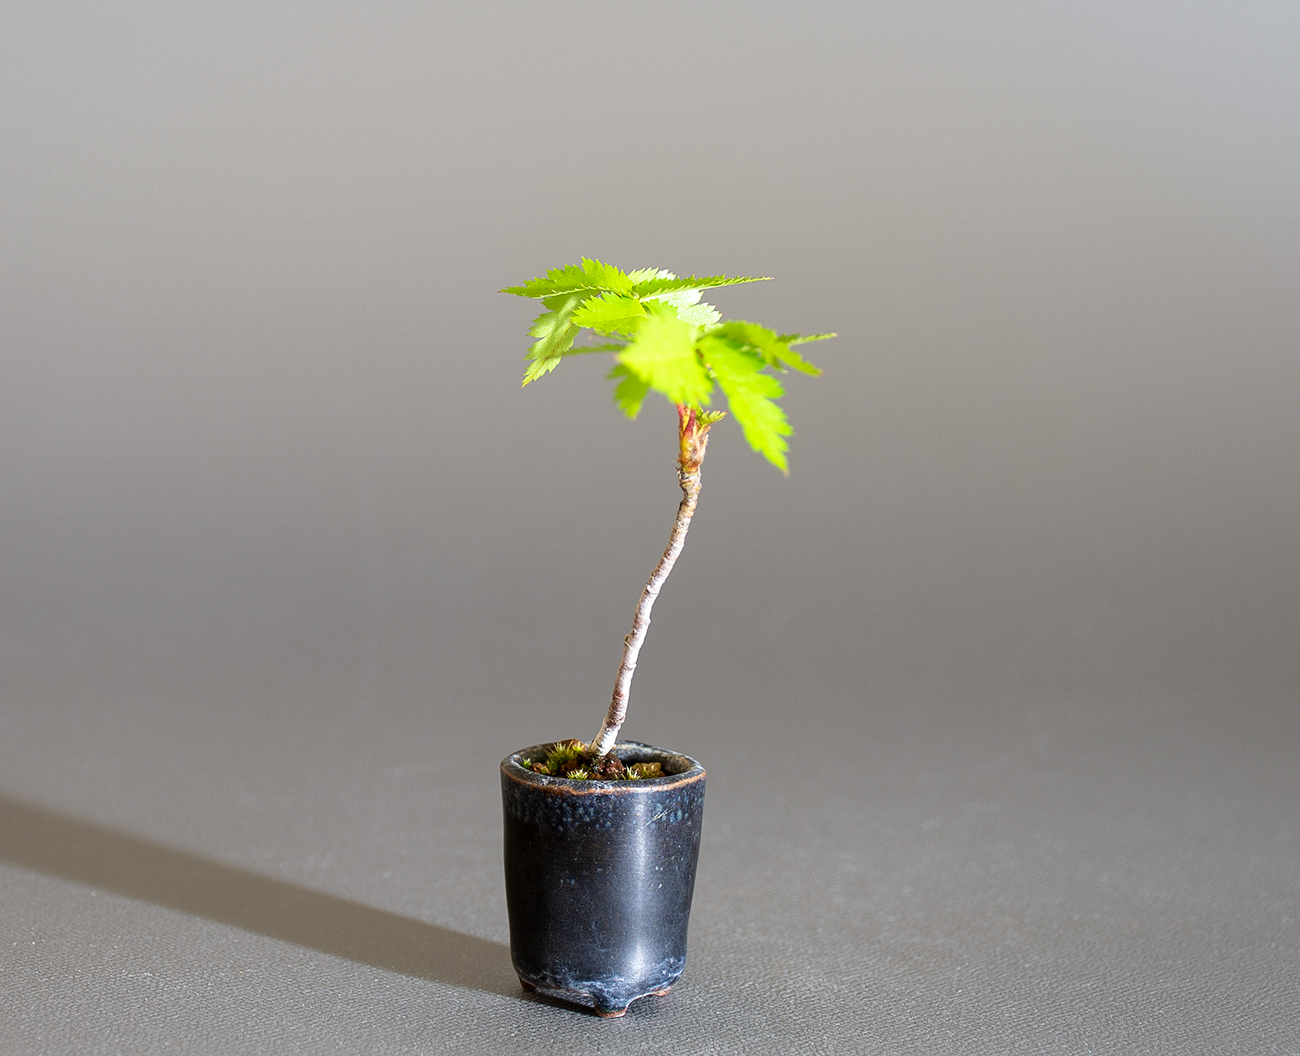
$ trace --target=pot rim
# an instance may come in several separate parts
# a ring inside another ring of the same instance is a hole
[[[547,742],[518,750],[505,758],[500,765],[503,775],[518,783],[551,792],[579,795],[604,794],[648,794],[700,781],[706,777],[705,769],[697,760],[678,752],[636,741],[617,741],[613,750],[620,755],[647,756],[651,758],[634,758],[633,761],[652,761],[686,763],[685,769],[656,778],[643,778],[636,780],[578,780],[537,773],[520,764],[523,757],[541,754],[556,742]]]

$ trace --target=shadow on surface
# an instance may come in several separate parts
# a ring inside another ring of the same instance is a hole
[[[523,999],[506,946],[233,867],[208,858],[83,821],[0,795],[0,861],[190,914],[373,967],[430,981]]]

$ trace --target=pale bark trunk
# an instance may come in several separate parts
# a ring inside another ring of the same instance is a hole
[[[627,636],[611,702],[599,734],[590,746],[595,756],[603,756],[613,748],[626,715],[631,684],[640,651],[651,621],[651,610],[682,549],[696,507],[701,486],[700,466],[707,446],[707,434],[714,418],[699,419],[695,410],[678,404],[680,446],[679,483],[683,493],[668,545],[641,594],[636,609],[631,633]]]
[[[636,609],[631,633],[627,636],[611,702],[599,734],[590,747],[596,755],[603,755],[612,750],[626,716],[630,687],[640,651],[651,621],[651,610],[682,549],[697,502],[701,486],[700,473],[698,469],[691,472],[679,470],[679,480],[683,495],[668,545],[641,594]]]

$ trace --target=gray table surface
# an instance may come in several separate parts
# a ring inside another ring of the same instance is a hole
[[[114,1053],[1300,1053],[1300,414],[1299,17],[1291,5],[769,4],[179,5],[15,4],[0,14],[1,139],[0,634],[0,1054]],[[632,267],[775,275],[777,281],[717,293],[728,315],[842,336],[815,349],[826,377],[789,380],[793,467],[787,479],[749,452],[730,421],[716,427],[697,524],[655,613],[625,734],[699,757],[710,774],[689,960],[680,986],[611,1022],[522,993],[511,973],[500,861],[499,759],[526,744],[596,733],[636,594],[665,540],[676,500],[671,409],[656,403],[629,425],[610,406],[604,365],[582,358],[520,391],[529,307],[493,291],[586,253]]]

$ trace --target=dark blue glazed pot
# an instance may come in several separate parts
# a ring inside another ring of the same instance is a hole
[[[700,842],[706,774],[698,762],[682,755],[635,742],[619,742],[614,750],[625,763],[660,762],[665,777],[627,781],[585,781],[546,776],[527,769],[529,763],[544,760],[550,745],[535,746],[510,755],[501,764],[505,833],[505,878],[514,967],[524,987],[592,1007],[601,1016],[622,1016],[631,1001],[650,994],[665,994],[681,975],[685,964],[688,922]]]

